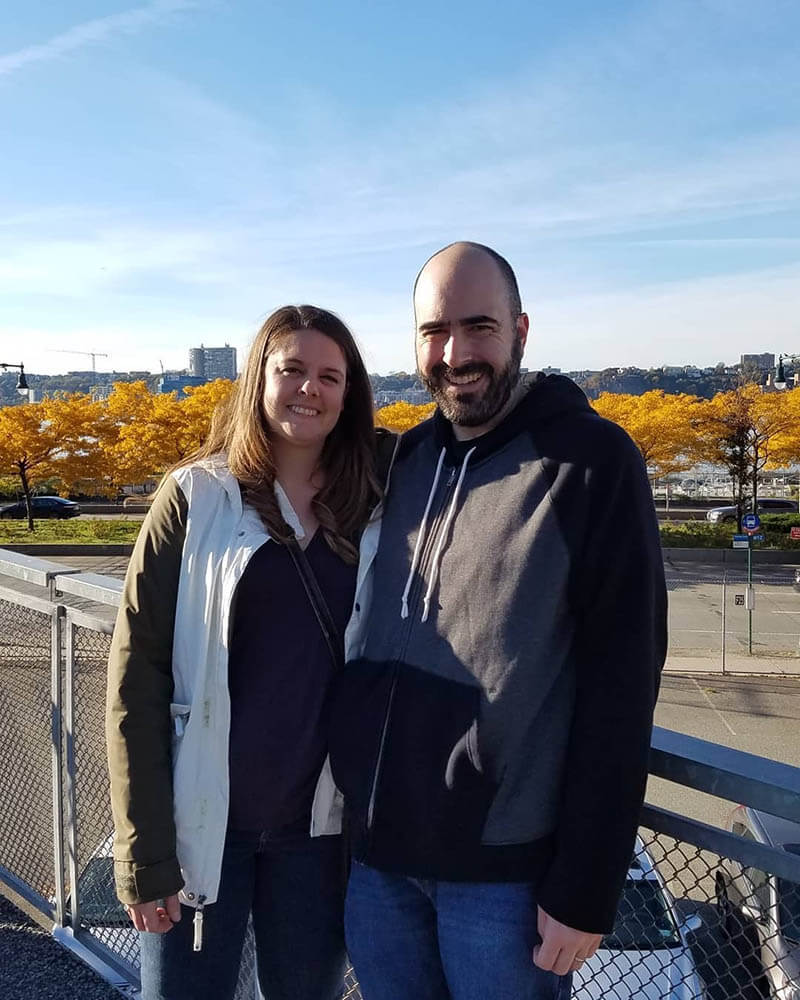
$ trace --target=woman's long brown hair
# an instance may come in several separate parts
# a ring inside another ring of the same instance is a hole
[[[282,306],[267,318],[253,341],[246,366],[229,397],[214,412],[207,441],[184,464],[223,453],[229,468],[240,484],[248,503],[257,510],[272,537],[284,543],[294,534],[281,515],[274,489],[276,470],[263,403],[266,359],[292,331],[314,329],[329,337],[342,349],[347,367],[347,386],[341,416],[324,443],[319,466],[324,475],[324,485],[311,502],[327,544],[349,564],[358,561],[357,538],[381,492],[375,473],[375,441],[372,394],[367,372],[351,332],[338,316],[312,305]]]

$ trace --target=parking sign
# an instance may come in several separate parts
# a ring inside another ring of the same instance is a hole
[[[760,519],[756,513],[748,513],[743,516],[742,521],[742,526],[744,531],[749,534],[755,534],[760,527]]]

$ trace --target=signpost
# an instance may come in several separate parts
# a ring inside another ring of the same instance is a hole
[[[742,527],[747,536],[747,588],[745,596],[745,606],[748,611],[748,652],[752,656],[752,616],[755,604],[752,583],[752,545],[754,541],[764,541],[764,536],[758,532],[761,525],[759,516],[754,513],[747,513],[742,518]]]

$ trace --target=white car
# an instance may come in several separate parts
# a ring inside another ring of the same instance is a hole
[[[778,1000],[800,1000],[800,885],[729,859],[722,859],[716,877],[717,902],[723,927],[730,935],[734,935],[744,919],[757,935],[759,956],[774,997]],[[750,807],[739,806],[728,817],[728,827],[737,835],[800,856],[800,824],[773,816]]]
[[[673,900],[650,855],[638,838],[634,857],[626,880],[612,933],[604,938],[600,950],[573,976],[573,996],[578,1000],[608,999],[623,1000],[705,1000],[707,993],[692,956],[686,935],[699,929],[702,923],[697,915],[681,921],[675,909]]]

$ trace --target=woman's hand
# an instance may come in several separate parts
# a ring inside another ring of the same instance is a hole
[[[137,930],[158,933],[167,933],[181,918],[180,903],[177,895],[172,895],[165,898],[163,907],[156,901],[126,905],[126,910]]]

